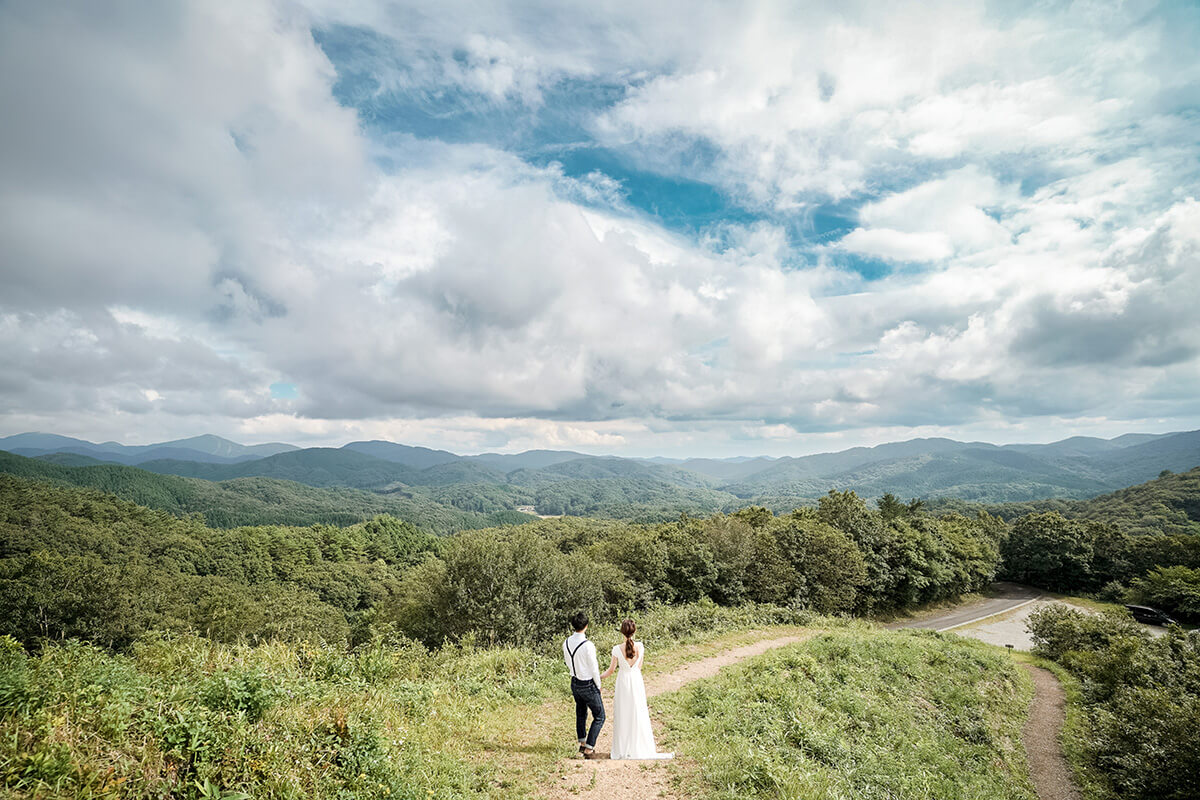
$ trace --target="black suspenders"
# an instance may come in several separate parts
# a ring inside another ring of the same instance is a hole
[[[571,670],[572,678],[579,680],[576,676],[575,659],[575,655],[588,640],[585,638],[572,650],[568,650],[571,660]]]

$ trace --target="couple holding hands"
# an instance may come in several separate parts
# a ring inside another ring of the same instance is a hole
[[[673,753],[657,753],[650,720],[641,668],[645,654],[643,642],[633,640],[637,628],[632,619],[625,619],[619,629],[625,640],[612,648],[611,662],[607,670],[600,672],[595,644],[585,636],[590,621],[585,613],[577,612],[569,621],[574,632],[563,644],[564,660],[571,674],[571,687],[576,705],[576,724],[580,755],[589,759],[599,758],[595,747],[606,717],[600,686],[601,681],[617,671],[613,705],[615,714],[611,758],[657,760],[673,758]],[[589,711],[592,716],[590,728],[587,723]]]

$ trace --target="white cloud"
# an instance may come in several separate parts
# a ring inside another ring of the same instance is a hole
[[[863,205],[858,212],[863,226],[849,233],[837,243],[840,248],[849,252],[898,261],[939,261],[954,255],[963,255],[1009,244],[1013,235],[985,209],[999,213],[1016,205],[1018,194],[1014,187],[1001,187],[991,176],[983,174],[975,167],[966,167],[943,177]]]
[[[881,259],[896,261],[937,261],[947,258],[954,253],[949,236],[941,232],[906,232],[885,228],[863,229],[859,228],[849,233],[839,241],[840,247],[850,252]]]
[[[5,294],[0,300],[0,406],[5,426],[132,438],[214,429],[247,437],[325,441],[377,437],[470,450],[555,446],[634,452],[821,449],[918,432],[989,431],[1029,438],[1074,419],[1081,430],[1113,430],[1111,420],[1179,420],[1195,414],[1182,388],[1196,385],[1198,204],[1176,190],[1195,177],[1196,137],[1160,108],[1143,137],[1134,116],[1163,101],[1142,93],[1158,83],[1182,91],[1153,53],[1163,28],[1101,21],[1064,29],[1051,15],[1004,22],[975,4],[951,4],[923,15],[838,7],[795,18],[778,6],[699,8],[687,32],[678,30],[679,7],[589,9],[573,34],[555,3],[524,15],[489,3],[425,15],[354,5],[311,10],[262,2],[233,13],[202,2],[144,15],[26,6],[0,11],[0,96],[12,122],[0,136],[0,241]],[[464,90],[540,114],[554,84],[570,76],[629,81],[626,96],[593,121],[600,140],[667,174],[707,179],[766,210],[771,221],[714,225],[695,238],[672,233],[631,206],[624,186],[600,172],[572,179],[558,166],[534,167],[495,147],[369,135],[332,95],[337,73],[308,30],[313,22],[373,25],[414,58],[403,78],[411,91]],[[863,196],[856,229],[831,245],[796,245],[794,224],[823,199]],[[869,283],[838,268],[845,253],[928,266]],[[297,399],[271,398],[268,385],[295,383]],[[712,152],[711,165],[686,158],[699,141]]]

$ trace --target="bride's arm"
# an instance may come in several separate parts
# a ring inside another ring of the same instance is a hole
[[[618,666],[617,657],[615,653],[613,653],[611,662],[610,666],[600,677],[602,680],[607,678],[616,670]]]

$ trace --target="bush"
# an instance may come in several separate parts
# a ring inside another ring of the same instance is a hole
[[[1124,611],[1101,614],[1086,613],[1062,604],[1055,603],[1041,607],[1030,614],[1027,625],[1033,639],[1035,654],[1058,661],[1069,651],[1094,651],[1106,648],[1118,638],[1146,639],[1149,635]]]
[[[1184,566],[1157,567],[1141,578],[1134,581],[1131,590],[1132,596],[1139,602],[1171,611],[1186,619],[1200,619],[1200,569],[1190,569]]]
[[[200,696],[203,703],[212,710],[233,714],[241,714],[250,722],[258,721],[274,701],[274,689],[267,675],[256,669],[242,672],[229,671],[214,675],[204,682],[200,690]]]
[[[0,718],[13,714],[20,714],[28,710],[30,702],[29,680],[26,654],[18,641],[10,636],[0,636]]]
[[[1152,638],[1126,616],[1118,614],[1092,615],[1057,606],[1049,606],[1032,614],[1028,625],[1035,638],[1035,651],[1060,662],[1080,679],[1084,707],[1090,721],[1090,737],[1087,745],[1100,769],[1108,777],[1117,796],[1136,800],[1156,798],[1179,800],[1196,797],[1200,786],[1200,638],[1173,626],[1164,637]]]

